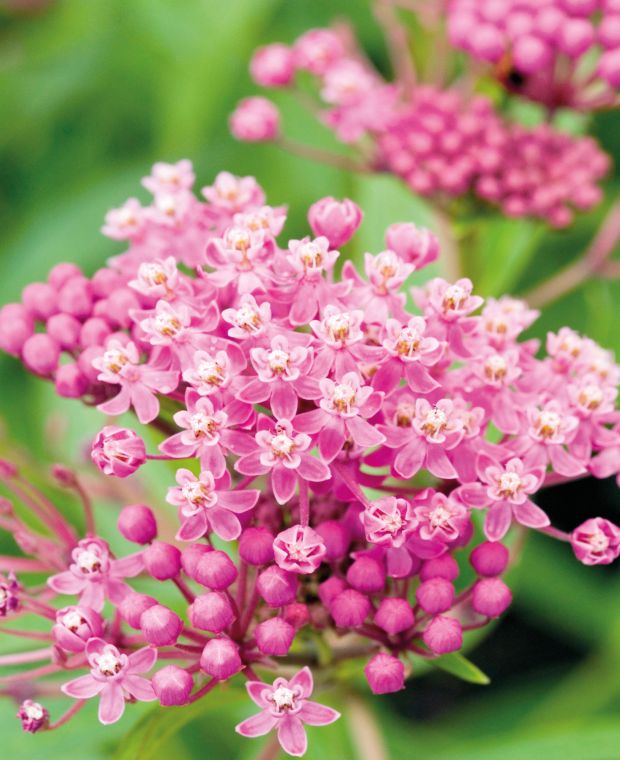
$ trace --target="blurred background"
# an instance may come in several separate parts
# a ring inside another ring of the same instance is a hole
[[[257,176],[272,204],[289,204],[288,237],[305,235],[305,212],[321,196],[351,197],[364,207],[366,218],[349,255],[381,251],[383,230],[389,222],[406,221],[432,225],[429,209],[390,177],[359,177],[292,157],[272,147],[236,143],[228,134],[227,117],[239,99],[253,92],[246,65],[255,46],[277,40],[289,42],[305,30],[344,16],[352,23],[377,67],[390,74],[383,39],[365,0],[33,0],[0,0],[0,304],[17,300],[24,284],[44,277],[51,266],[64,259],[78,263],[88,275],[121,248],[98,233],[105,211],[133,195],[146,199],[138,184],[155,160],[193,159],[200,186],[210,183],[220,169]],[[542,537],[531,538],[511,580],[516,600],[510,613],[467,654],[491,679],[490,686],[472,686],[437,671],[421,673],[403,693],[366,701],[383,733],[387,757],[427,757],[436,760],[619,760],[620,748],[620,575],[615,569],[579,566],[567,548]],[[240,740],[232,730],[249,706],[233,687],[186,710],[149,721],[147,705],[134,706],[122,722],[106,729],[96,723],[93,703],[61,732],[36,736],[21,735],[13,703],[0,702],[2,748],[23,757],[54,760],[72,753],[84,760],[104,758],[195,758],[206,754],[232,760],[259,757],[261,742]],[[614,171],[606,184],[606,203],[564,232],[550,232],[528,221],[481,220],[479,246],[465,266],[481,295],[518,294],[581,254],[609,202],[618,195],[619,177]],[[18,362],[0,355],[0,454],[36,458],[42,473],[51,462],[79,463],[84,443],[100,424],[100,414],[54,396],[53,389],[27,375]],[[594,281],[549,307],[531,332],[538,337],[567,324],[620,353],[620,288],[607,282]],[[347,716],[329,728],[311,729],[309,758],[329,760],[381,760],[365,732],[373,730],[364,713],[367,691],[361,685],[357,702],[348,695]],[[620,522],[619,496],[613,481],[588,481],[549,490],[539,500],[557,526],[568,531],[594,513]],[[278,97],[288,132],[301,141],[336,148],[331,136],[284,97]],[[569,127],[591,130],[620,164],[620,114],[609,113]],[[344,697],[336,693],[325,698],[336,707]],[[526,120],[537,114],[524,110]]]

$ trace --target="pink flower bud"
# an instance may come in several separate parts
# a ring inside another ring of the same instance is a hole
[[[121,276],[115,271],[105,267],[96,271],[91,280],[91,284],[94,295],[99,298],[103,298],[110,295],[116,289],[121,286],[123,280]]]
[[[257,566],[268,564],[272,562],[274,558],[273,549],[273,542],[274,538],[269,529],[250,527],[245,529],[240,538],[239,543],[239,554],[241,558],[250,565]]]
[[[200,667],[206,674],[221,680],[225,680],[235,675],[242,670],[243,664],[239,652],[239,648],[237,644],[228,638],[213,638],[205,646],[202,652],[200,660]]]
[[[49,335],[53,338],[65,349],[72,349],[78,345],[81,327],[81,323],[74,317],[68,314],[54,314],[49,318],[46,324],[46,328]]]
[[[202,585],[212,590],[225,590],[236,580],[238,573],[236,566],[225,552],[218,550],[214,550],[203,555],[199,560],[194,570],[193,579]]]
[[[93,306],[92,289],[89,280],[81,274],[71,278],[64,283],[60,289],[58,295],[58,305],[59,311],[70,314],[80,319],[85,319],[91,315]]]
[[[500,575],[506,569],[509,559],[509,552],[507,548],[499,542],[487,542],[482,543],[473,550],[470,556],[470,561],[472,566],[478,575],[490,577]]]
[[[79,356],[77,362],[79,367],[88,380],[93,383],[97,382],[99,371],[92,364],[93,360],[100,357],[101,353],[100,347],[91,346],[86,348]]]
[[[455,592],[453,584],[444,578],[436,577],[423,582],[416,591],[416,598],[421,608],[426,612],[433,614],[444,612],[450,609],[454,601]]]
[[[459,572],[458,564],[454,558],[449,554],[445,554],[437,558],[424,562],[420,571],[420,579],[423,581],[438,577],[451,581],[455,580],[458,576]]]
[[[405,262],[413,265],[418,270],[431,263],[439,257],[439,240],[429,229],[417,227],[414,223],[398,223],[388,226],[385,235],[385,241],[387,248],[395,252]]]
[[[325,197],[314,203],[308,211],[308,220],[315,236],[322,236],[327,238],[332,249],[338,248],[349,241],[361,224],[363,217],[363,212],[353,201],[346,199],[339,201],[332,197]]]
[[[571,535],[571,545],[578,560],[586,565],[610,564],[620,556],[620,527],[603,518],[598,517],[589,519],[576,528]]]
[[[448,653],[460,649],[463,643],[462,636],[462,630],[460,622],[454,618],[442,615],[438,615],[432,619],[426,628],[423,634],[423,641],[434,653],[439,655]]]
[[[152,510],[148,506],[141,504],[126,506],[121,512],[117,522],[117,526],[120,533],[128,540],[138,544],[143,545],[150,543],[157,536],[157,525],[155,517]]]
[[[87,607],[72,606],[60,609],[56,613],[56,622],[52,629],[52,633],[55,644],[66,652],[83,653],[86,642],[93,637],[100,637],[103,632],[103,621],[99,613]]]
[[[318,568],[325,555],[326,551],[320,535],[314,530],[307,526],[295,525],[278,534],[274,540],[273,546],[276,563],[283,569],[301,574],[310,574]]]
[[[50,376],[57,368],[60,355],[60,348],[57,342],[47,334],[44,333],[32,334],[24,343],[22,349],[22,357],[25,364],[31,371],[43,376]]]
[[[573,18],[574,19],[568,19],[563,23],[558,37],[556,43],[562,51],[572,58],[576,58],[582,55],[592,46],[595,41],[595,30],[590,20]]]
[[[346,575],[346,579],[350,586],[359,591],[366,594],[378,593],[384,589],[386,575],[385,570],[381,562],[369,556],[362,556],[355,560],[348,570]]]
[[[476,583],[473,590],[471,603],[474,610],[480,614],[490,618],[497,617],[503,613],[511,603],[512,599],[512,595],[510,590],[506,584],[499,578],[483,578]]]
[[[189,607],[189,617],[192,625],[201,630],[209,631],[215,633],[222,633],[235,619],[235,615],[228,597],[225,593],[219,592],[210,592],[206,594],[198,596]]]
[[[259,650],[264,654],[272,656],[283,656],[287,654],[295,636],[295,627],[280,617],[274,617],[263,622],[256,626],[254,633]]]
[[[287,86],[292,81],[295,71],[293,50],[285,44],[275,43],[260,48],[254,53],[250,65],[250,73],[255,83],[263,87],[280,87]]]
[[[389,654],[380,652],[370,659],[364,668],[364,672],[370,687],[374,694],[381,694],[390,693],[402,690],[404,687],[404,681],[405,669],[403,663],[397,658]]]
[[[183,628],[183,622],[173,611],[162,605],[156,604],[144,611],[140,617],[140,627],[147,642],[156,646],[163,646],[175,644]]]
[[[329,610],[337,626],[342,628],[362,626],[371,609],[371,604],[367,597],[353,589],[347,589],[336,596],[331,602],[329,606]]]
[[[332,576],[319,585],[318,594],[322,604],[328,608],[334,598],[348,588],[347,583],[341,578],[337,576]]]
[[[257,588],[260,595],[270,607],[281,607],[294,601],[296,596],[299,583],[295,575],[283,570],[276,566],[271,566],[259,574],[257,581]]]
[[[206,544],[191,544],[183,549],[181,556],[181,563],[183,570],[190,578],[195,579],[194,577],[198,563],[204,555],[214,550]]]
[[[15,356],[19,356],[26,341],[33,335],[34,323],[32,317],[21,304],[9,304],[0,309],[0,348],[10,354]]]
[[[614,88],[620,87],[620,47],[615,49],[606,51],[600,58],[598,64],[598,74]]]
[[[531,35],[527,35],[518,38],[515,42],[513,48],[513,59],[515,68],[524,74],[531,74],[546,66],[551,57],[551,49],[545,41],[538,37]]]
[[[146,454],[144,442],[134,431],[124,428],[120,428],[113,426],[105,426],[97,435],[93,443],[91,451],[91,458],[98,468],[108,475],[119,477],[127,477],[133,473],[146,462]]]
[[[82,346],[103,345],[112,331],[107,321],[100,317],[91,317],[85,321],[80,330],[80,342]]]
[[[128,625],[137,630],[140,630],[140,620],[143,613],[150,608],[158,604],[157,600],[152,597],[136,592],[131,592],[125,596],[118,606],[119,612]]]
[[[80,269],[75,264],[67,262],[61,262],[53,267],[48,274],[48,281],[54,288],[59,289],[69,280],[82,274]]]
[[[295,602],[286,606],[283,611],[283,618],[298,630],[307,624],[310,620],[310,613],[307,605],[302,603]]]
[[[34,734],[40,730],[46,728],[49,723],[49,711],[39,703],[26,698],[26,700],[22,702],[18,711],[17,716],[21,721],[23,731]]]
[[[66,398],[79,398],[85,394],[89,387],[89,381],[82,372],[77,363],[73,362],[59,366],[55,374],[55,388],[59,396]]]
[[[350,533],[347,527],[341,521],[331,520],[322,523],[316,527],[316,531],[321,537],[326,549],[325,559],[330,562],[342,560],[346,555],[351,541]]]
[[[278,136],[280,127],[279,120],[279,112],[276,106],[270,101],[262,97],[250,97],[241,101],[231,116],[229,121],[231,132],[237,140],[251,142],[265,142],[274,140]]]
[[[407,599],[389,597],[382,600],[375,614],[374,619],[375,624],[390,634],[396,634],[406,630],[414,625],[414,613]]]
[[[160,581],[168,580],[177,576],[181,567],[181,552],[177,547],[163,542],[157,541],[146,548],[143,553],[145,568],[150,575]]]
[[[56,289],[48,283],[31,283],[25,287],[22,293],[22,301],[27,310],[37,319],[44,321],[54,314],[58,312],[57,299],[58,295]]]
[[[187,704],[193,687],[193,679],[191,674],[185,670],[175,665],[168,665],[156,672],[152,679],[152,685],[156,695],[162,706],[178,706]]]
[[[106,300],[105,312],[101,314],[106,317],[110,322],[124,328],[130,327],[132,323],[130,313],[133,309],[140,308],[140,304],[137,294],[128,288],[119,288],[111,293]]]

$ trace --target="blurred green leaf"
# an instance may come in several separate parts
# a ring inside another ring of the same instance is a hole
[[[472,662],[458,652],[454,652],[427,660],[430,665],[445,671],[465,681],[476,684],[483,685],[488,685],[490,681],[489,677],[484,673]]]

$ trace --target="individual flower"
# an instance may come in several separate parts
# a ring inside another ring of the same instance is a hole
[[[591,518],[580,525],[571,534],[571,545],[578,560],[586,565],[609,564],[620,556],[620,528],[604,518]]]
[[[94,439],[91,450],[91,458],[98,468],[107,475],[123,478],[132,474],[146,462],[146,455],[144,442],[133,430],[111,426],[105,426]]]
[[[276,564],[284,570],[301,574],[310,574],[318,568],[326,553],[326,548],[320,535],[313,528],[296,525],[278,534],[274,541],[273,546]]]
[[[311,671],[306,666],[289,680],[277,678],[271,686],[259,681],[249,681],[246,685],[249,696],[262,711],[237,725],[236,731],[246,737],[262,736],[275,728],[281,747],[291,756],[301,756],[306,753],[307,739],[304,724],[318,726],[330,724],[340,717],[338,712],[328,707],[309,700],[313,690],[313,681]]]

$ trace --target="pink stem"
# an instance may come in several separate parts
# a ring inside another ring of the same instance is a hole
[[[70,719],[86,705],[86,700],[77,700],[58,720],[48,726],[47,730],[54,730],[60,727],[70,720]]]
[[[189,703],[193,703],[204,696],[210,691],[219,683],[219,679],[215,678],[210,679],[206,684],[193,694],[189,697]]]
[[[309,524],[310,509],[309,502],[308,483],[302,478],[299,478],[299,493],[300,515],[300,522],[303,527],[307,527]]]
[[[48,659],[52,656],[53,651],[51,647],[45,647],[47,648],[8,655],[0,656],[0,666],[9,666],[37,662],[41,660]]]

